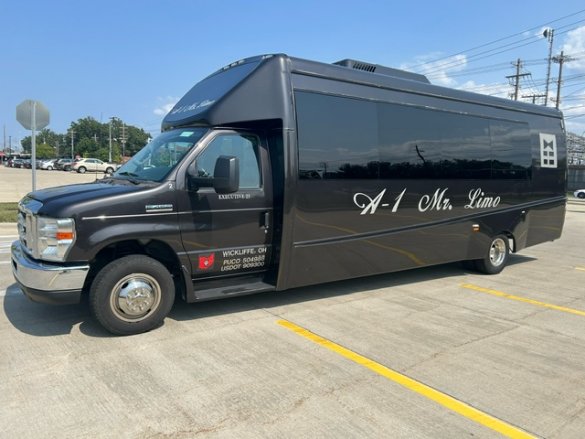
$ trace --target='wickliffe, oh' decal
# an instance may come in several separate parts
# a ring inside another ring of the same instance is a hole
[[[387,189],[383,189],[380,193],[373,198],[366,194],[362,193],[355,193],[353,199],[355,205],[362,210],[359,215],[374,214],[379,207],[384,208],[391,208],[391,212],[394,213],[398,211],[402,200],[407,190],[406,187],[399,195],[389,202],[383,198]],[[432,195],[426,194],[419,198],[418,207],[419,212],[436,211],[447,211],[452,210],[453,206],[447,195],[448,188],[438,188]],[[498,206],[500,202],[500,196],[493,197],[486,195],[481,188],[474,188],[469,191],[468,198],[469,202],[463,207],[466,209],[475,209],[494,208]]]

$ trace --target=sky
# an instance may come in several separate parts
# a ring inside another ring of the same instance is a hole
[[[567,129],[580,135],[585,131],[585,3],[581,0],[545,1],[541,0],[438,1],[395,2],[391,1],[299,0],[292,1],[102,0],[86,1],[0,1],[0,128],[14,148],[29,132],[16,121],[16,106],[26,99],[41,101],[50,112],[50,130],[64,134],[72,122],[89,116],[104,123],[114,116],[156,135],[165,114],[198,81],[231,62],[258,54],[279,53],[328,63],[348,58],[424,73],[435,84],[509,98],[513,88],[506,77],[516,73],[515,62],[522,60],[520,73],[531,73],[520,79],[520,99],[531,101],[530,95],[544,94],[550,41],[541,34],[548,28],[554,29],[552,56],[569,55],[563,65],[564,83],[561,92],[561,108],[565,113]],[[557,81],[559,63],[552,63],[550,78]],[[556,97],[556,83],[551,83],[549,96]],[[0,133],[0,150],[5,141]]]

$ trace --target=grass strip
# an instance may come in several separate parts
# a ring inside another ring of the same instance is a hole
[[[5,202],[0,204],[0,223],[13,222],[17,222],[18,204],[17,202]]]

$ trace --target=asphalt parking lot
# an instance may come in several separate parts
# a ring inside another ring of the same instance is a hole
[[[288,291],[189,305],[178,302],[162,328],[133,337],[112,337],[91,319],[87,305],[57,307],[29,302],[14,283],[10,271],[9,244],[17,235],[13,223],[0,227],[0,438],[115,437],[139,438],[246,437],[384,437],[403,438],[516,437],[583,438],[585,426],[585,203],[574,199],[569,204],[562,239],[530,248],[512,257],[510,265],[498,276],[479,275],[454,264]]]

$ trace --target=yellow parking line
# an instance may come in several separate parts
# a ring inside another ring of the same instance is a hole
[[[575,269],[581,271],[585,271],[585,267],[575,267]]]
[[[461,287],[464,288],[484,293],[517,301],[531,304],[537,306],[550,309],[573,314],[585,317],[585,311],[578,310],[570,308],[547,303],[531,299],[513,295],[496,290],[481,287],[471,284],[462,284]]]
[[[441,405],[473,421],[511,438],[533,438],[535,437],[516,427],[487,414],[452,397],[380,364],[331,341],[313,333],[287,320],[277,320],[278,324],[311,341],[340,355],[384,377]]]

